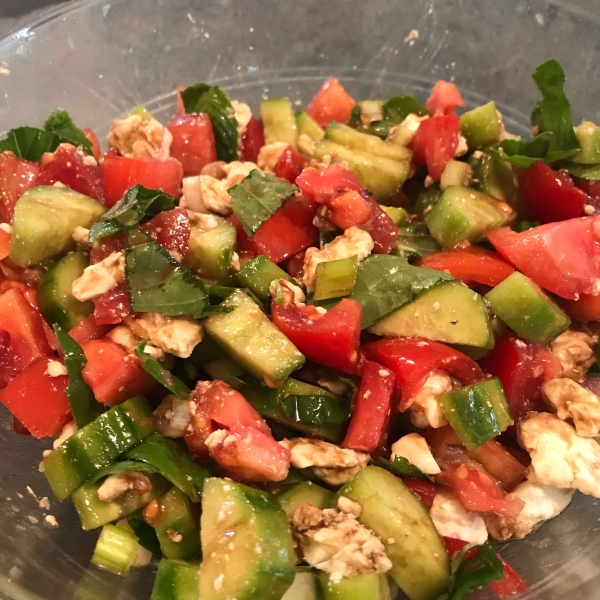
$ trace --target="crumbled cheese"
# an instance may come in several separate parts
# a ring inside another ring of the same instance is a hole
[[[393,140],[397,143],[401,143],[401,145],[406,146],[411,142],[421,123],[425,120],[429,118],[429,116],[420,116],[414,113],[409,113],[399,125],[393,128],[388,135],[387,140]]]
[[[57,528],[60,526],[59,525],[56,519],[53,515],[47,515],[44,520],[44,523],[48,526],[52,528]]]
[[[77,426],[74,421],[71,421],[62,428],[60,436],[53,441],[53,447],[54,449],[58,448],[61,444],[77,432],[78,430]]]
[[[216,592],[217,591],[218,592],[222,587],[225,576],[222,572],[221,574],[217,576],[213,582],[213,586]]]
[[[46,374],[53,378],[56,377],[69,375],[66,368],[65,365],[57,360],[48,361],[46,370],[44,374]]]
[[[329,573],[332,582],[338,583],[344,578],[366,573],[384,573],[391,569],[392,564],[386,554],[384,545],[374,533],[359,523],[355,514],[334,509],[321,510],[307,501],[292,514],[292,531],[299,545],[305,561],[316,568]]]
[[[337,506],[338,510],[344,513],[353,515],[357,518],[359,517],[362,511],[362,507],[359,503],[355,502],[344,496],[340,496],[338,499]]]
[[[175,543],[180,543],[183,539],[182,534],[170,528],[167,530],[167,534],[169,538],[169,539]]]
[[[431,452],[426,440],[422,436],[417,433],[411,433],[402,437],[391,446],[392,453],[391,460],[398,456],[406,458],[411,463],[425,473],[430,475],[439,474],[441,470]]]
[[[585,494],[600,497],[600,444],[593,439],[578,436],[574,428],[554,415],[546,413],[531,413],[519,424],[518,439],[521,446],[528,451],[531,457],[533,470],[538,481],[543,484],[550,485],[563,489],[569,488],[578,489]]]
[[[8,63],[5,61],[1,61],[0,64],[0,76],[6,76],[10,75],[10,70],[8,67]]]
[[[302,305],[305,303],[306,297],[302,289],[298,286],[284,279],[277,280],[273,280],[270,284],[269,289],[271,296],[275,298],[277,294],[278,287],[279,285],[282,289],[284,296],[282,303],[284,307],[292,303],[298,305]],[[286,293],[287,290],[292,293]]]
[[[413,424],[420,428],[425,428],[429,426],[436,428],[440,428],[448,424],[441,407],[437,401],[436,396],[452,390],[452,381],[448,374],[441,372],[435,372],[430,375],[417,395],[408,401],[408,405],[410,412],[410,418]]]
[[[440,488],[437,492],[431,509],[430,515],[437,530],[441,536],[449,537],[476,544],[483,544],[487,541],[488,535],[485,522],[481,516],[474,512],[466,511],[454,493],[449,488]]]
[[[131,329],[126,325],[118,325],[109,332],[106,337],[126,350],[133,351],[135,348],[144,338],[136,336]],[[150,356],[155,360],[162,361],[165,357],[165,353],[160,349],[147,342],[144,348],[144,352]]]
[[[316,142],[309,136],[305,134],[301,134],[297,141],[298,150],[303,154],[307,156],[311,156],[314,147]]]
[[[270,173],[274,173],[276,164],[283,153],[289,145],[287,142],[275,142],[264,146],[260,149],[257,160],[258,169]]]
[[[405,42],[410,42],[415,40],[419,38],[419,31],[415,29],[412,29],[409,33],[404,39]]]
[[[582,332],[567,330],[555,339],[551,344],[551,352],[563,367],[565,377],[568,377],[576,381],[580,381],[589,368],[595,362],[594,348],[598,342],[598,337]]]
[[[542,387],[542,394],[547,401],[556,411],[558,417],[563,420],[572,419],[578,435],[585,437],[596,437],[600,435],[600,397],[571,379],[565,377],[546,381]]]
[[[99,499],[104,502],[110,502],[126,493],[130,488],[131,484],[126,474],[127,473],[117,473],[107,477],[97,490],[97,494]]]
[[[123,252],[114,252],[101,261],[85,268],[82,275],[72,283],[72,294],[78,300],[84,302],[111,290],[124,281],[125,267],[125,258]]]
[[[116,148],[120,155],[129,158],[163,159],[169,157],[170,147],[173,139],[170,131],[155,119],[143,119],[138,115],[132,115],[123,119],[118,119],[114,121],[108,136],[108,142],[109,146]]]
[[[205,232],[210,231],[214,229],[218,226],[218,222],[215,216],[211,214],[199,213],[188,210],[188,217],[195,228],[199,229]]]
[[[231,254],[230,265],[230,269],[237,272],[241,270],[241,266],[240,259],[238,253],[234,252]]]
[[[468,144],[466,138],[461,134],[459,134],[457,147],[454,154],[454,157],[459,157],[465,155],[468,151]]]
[[[213,213],[225,216],[229,215],[232,211],[231,207],[232,201],[227,191],[226,182],[217,179],[208,175],[201,175],[196,178],[198,183],[197,192],[199,191],[202,200],[207,210]],[[188,197],[186,194],[186,207],[189,208],[188,201]]]
[[[11,225],[7,223],[0,223],[0,230],[4,231],[5,233],[12,234],[13,229]]]
[[[87,248],[91,248],[93,246],[89,241],[89,229],[80,226],[76,226],[73,231],[72,235],[72,239],[74,240],[77,245]]]
[[[135,335],[142,339],[149,339],[150,343],[161,350],[182,358],[188,358],[197,344],[201,342],[203,332],[202,325],[192,318],[184,316],[170,317],[164,316],[159,313],[142,313],[141,315],[127,318],[125,322]]]
[[[315,291],[316,273],[317,265],[323,262],[338,260],[351,257],[357,255],[359,261],[367,257],[373,249],[374,243],[369,233],[355,226],[346,229],[345,233],[337,237],[320,249],[313,247],[307,249],[305,254],[304,265],[304,273],[303,280],[308,292]]]
[[[299,469],[310,469],[314,475],[332,485],[342,485],[348,481],[359,471],[366,466],[370,458],[368,454],[341,448],[333,444],[319,440],[303,438],[292,438],[278,442],[291,452],[291,465]]]
[[[231,103],[234,113],[234,117],[237,123],[238,141],[238,148],[241,145],[243,136],[252,117],[252,113],[249,105],[232,99]]]
[[[247,177],[252,171],[258,169],[257,163],[235,161],[223,165],[223,170],[226,176],[225,183],[227,189],[231,188]]]

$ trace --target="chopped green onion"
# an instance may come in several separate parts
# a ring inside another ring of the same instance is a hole
[[[99,566],[122,575],[127,573],[135,561],[138,551],[138,539],[136,535],[119,527],[110,524],[104,525],[100,536],[96,545],[92,559],[93,563]]]
[[[323,300],[347,296],[352,293],[355,284],[358,267],[358,256],[354,256],[344,259],[319,263],[316,269],[316,288],[314,296],[314,300]]]

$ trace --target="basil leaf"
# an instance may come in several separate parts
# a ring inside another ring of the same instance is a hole
[[[76,146],[81,146],[88,155],[92,155],[92,143],[81,129],[76,126],[68,112],[62,109],[57,109],[51,113],[44,124],[44,130],[48,132],[53,133]]]
[[[126,520],[138,538],[138,543],[147,550],[157,557],[162,557],[162,552],[160,547],[160,543],[157,536],[155,528],[149,525],[140,517],[130,517]]]
[[[395,456],[393,460],[391,461],[381,458],[377,460],[376,465],[387,470],[396,475],[399,476],[411,477],[421,479],[425,479],[430,481],[434,481],[433,478],[423,472],[417,467],[408,461],[405,457]]]
[[[198,83],[187,88],[180,93],[186,113],[206,113],[211,120],[215,137],[217,156],[219,160],[230,162],[238,159],[238,139],[237,122],[233,115],[234,113],[231,103],[226,93],[218,87],[209,85],[205,83]]]
[[[144,350],[147,342],[145,339],[135,347],[135,353],[140,359],[143,368],[149,374],[158,382],[176,396],[181,399],[187,399],[191,390],[178,378],[162,367],[159,362],[150,357]]]
[[[442,249],[431,235],[427,226],[425,223],[415,223],[404,227],[399,227],[400,233],[395,246],[391,254],[404,258],[409,261],[420,258],[430,253]]]
[[[96,400],[92,391],[82,378],[82,371],[88,361],[80,345],[67,333],[55,323],[54,330],[64,355],[65,364],[69,377],[69,382],[66,390],[70,405],[73,418],[78,428],[84,427],[106,411],[105,407]]]
[[[352,108],[349,120],[347,123],[348,126],[358,127],[362,125],[361,118],[361,105],[357,104]]]
[[[287,416],[294,421],[300,423],[307,425],[336,425],[341,424],[348,420],[351,414],[352,406],[351,401],[341,402],[328,396],[308,395],[291,395],[282,399],[281,403]]]
[[[544,160],[549,150],[552,134],[546,132],[538,135],[530,141],[520,140],[505,140],[499,144],[497,149],[499,154],[502,159],[509,162],[514,166],[520,168],[528,168],[535,162],[539,160]]]
[[[422,116],[430,114],[426,107],[423,105],[412,96],[394,96],[383,105],[383,119],[379,121],[373,121],[366,131],[375,135],[383,139],[387,138],[390,132],[393,127],[400,124],[409,114],[413,113]]]
[[[126,460],[138,461],[151,467],[189,496],[193,502],[200,502],[204,481],[208,477],[212,477],[211,473],[193,460],[186,450],[176,441],[154,433],[149,436],[145,441],[125,454]]]
[[[388,255],[371,255],[361,262],[358,269],[355,286],[351,298],[359,301],[363,306],[362,327],[366,328],[393,311],[410,302],[421,292],[442,281],[447,281],[455,279],[450,274],[441,271],[413,266],[408,263],[405,258]]]
[[[102,479],[109,476],[129,471],[143,472],[150,474],[156,473],[157,469],[151,465],[132,460],[124,460],[122,461],[116,462],[102,469],[84,484],[85,487],[90,487]]]
[[[123,198],[104,214],[99,221],[91,226],[89,236],[89,241],[96,246],[99,239],[112,236],[127,228],[133,227],[139,224],[143,219],[152,217],[162,211],[174,209],[177,205],[177,199],[159,190],[148,189],[138,184],[127,190]]]
[[[573,176],[589,180],[594,182],[600,180],[600,164],[591,165],[587,165],[574,163],[570,163],[565,165],[561,165],[561,168],[565,168],[571,176]]]
[[[68,141],[53,133],[31,127],[19,127],[8,132],[7,137],[0,141],[0,152],[7,151],[11,151],[18,157],[34,162],[39,162],[43,154],[47,152],[54,152],[61,143]]]
[[[255,169],[242,181],[228,190],[230,196],[232,200],[232,207],[233,211],[239,219],[246,233],[251,236],[259,229],[261,225],[279,209],[285,200],[291,196],[298,190],[296,186],[274,176]]]

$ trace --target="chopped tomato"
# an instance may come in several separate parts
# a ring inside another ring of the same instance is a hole
[[[124,318],[131,314],[131,306],[129,297],[125,283],[119,285],[111,290],[93,298],[95,309],[93,314],[98,325],[114,325],[122,322]]]
[[[182,208],[175,209],[161,212],[141,226],[141,229],[146,232],[168,251],[172,253],[176,253],[183,258],[188,250],[190,234],[190,222],[186,210]]]
[[[597,294],[600,290],[600,216],[580,218],[538,226],[518,234],[507,228],[487,231],[486,235],[498,251],[519,270],[542,287],[564,298],[575,300],[582,294]]]
[[[400,231],[391,218],[385,213],[374,199],[365,194],[365,199],[371,208],[372,216],[366,221],[360,224],[360,228],[368,232],[373,240],[374,244],[374,253],[383,254],[388,254],[394,247]]]
[[[358,191],[352,190],[348,190],[339,195],[327,200],[326,203],[327,210],[325,214],[326,218],[339,228],[344,230],[356,225],[360,225],[372,217],[373,213],[370,205],[364,197]]]
[[[38,312],[28,301],[19,289],[12,288],[0,295],[0,387],[4,387],[18,374],[37,358],[52,355],[52,350],[48,343],[43,326],[43,320]]]
[[[421,500],[428,510],[430,510],[433,504],[436,494],[435,485],[429,481],[421,479],[408,477],[401,477],[403,483]]]
[[[292,183],[296,180],[308,163],[308,158],[303,155],[291,146],[288,146],[281,155],[275,166],[275,175]]]
[[[377,448],[387,428],[391,412],[392,399],[395,389],[395,375],[378,363],[371,361],[366,361],[362,369],[360,386],[354,400],[353,410],[349,426],[344,440],[342,444],[343,447],[370,453]]]
[[[68,376],[64,375],[53,377],[48,374],[48,365],[50,361],[57,361],[54,357],[47,356],[38,358],[31,363],[0,392],[0,400],[36,439],[55,436],[72,417],[70,406],[66,391],[68,383]]]
[[[561,300],[561,305],[570,317],[584,323],[588,323],[591,321],[600,321],[600,295],[595,295],[583,294],[576,300]]]
[[[2,260],[9,256],[10,251],[11,237],[10,233],[0,228],[0,260]]]
[[[101,159],[101,149],[99,140],[91,128],[85,127],[83,131],[86,137],[92,144],[92,153],[95,159],[98,161]]]
[[[297,179],[296,184],[301,190],[305,198],[311,201],[319,203],[325,203],[329,200],[349,190],[353,190],[364,193],[365,189],[352,172],[346,167],[340,164],[335,164],[324,170],[309,168],[305,169]]]
[[[482,465],[486,471],[502,485],[503,489],[509,492],[515,489],[526,477],[528,468],[517,459],[509,450],[496,440],[491,440],[478,447],[467,452],[468,456],[474,459]]]
[[[100,325],[97,323],[94,315],[90,315],[69,331],[69,335],[80,345],[89,340],[103,338],[112,329],[112,325]]]
[[[475,282],[494,287],[500,283],[514,272],[514,268],[503,260],[497,253],[478,248],[473,247],[457,250],[449,250],[430,253],[417,262],[418,266],[444,271],[463,281],[467,285]]]
[[[430,95],[426,102],[426,107],[434,116],[445,115],[454,115],[457,107],[465,107],[464,101],[457,87],[452,83],[442,80],[438,80],[434,86]]]
[[[181,197],[181,186],[183,175],[183,168],[180,162],[174,158],[162,159],[142,159],[121,157],[110,153],[105,156],[103,168],[104,176],[104,200],[106,205],[111,207],[122,198],[127,190],[138,183],[149,189],[160,189],[164,192],[177,198]]]
[[[446,372],[456,378],[465,386],[482,380],[485,376],[478,364],[472,359],[461,352],[441,343],[414,337],[399,337],[369,342],[360,348],[367,359],[378,362],[394,372],[401,390],[401,407],[402,412],[408,408],[412,399],[421,389],[427,378],[435,371],[441,371]]]
[[[286,272],[297,280],[302,282],[304,274],[304,263],[305,255],[306,251],[304,250],[291,256],[283,262],[283,267]]]
[[[466,461],[466,449],[462,442],[450,424],[439,428],[435,428],[429,427],[425,430],[424,435],[434,457],[440,468],[443,472],[454,468]]]
[[[12,223],[15,205],[19,197],[30,188],[34,186],[34,182],[40,169],[38,164],[22,159],[18,158],[11,152],[2,152],[0,155],[0,216],[3,222]]]
[[[85,164],[83,155],[74,148],[62,145],[50,156],[44,155],[41,169],[33,185],[52,185],[58,182],[80,193],[100,201],[103,201],[103,186],[101,172],[99,166],[89,166]]]
[[[124,250],[125,247],[124,236],[123,232],[112,236],[101,238],[98,243],[97,247],[93,247],[90,251],[90,263],[93,264],[97,263],[106,258],[114,252],[118,252]]]
[[[260,149],[265,145],[264,130],[262,123],[253,116],[252,116],[241,139],[240,160],[256,163]]]
[[[170,152],[171,156],[179,161],[183,165],[184,176],[199,175],[204,166],[217,160],[215,138],[211,120],[207,114],[187,114],[174,116],[168,124],[168,128],[173,137]]]
[[[347,123],[350,118],[352,110],[356,104],[354,100],[344,89],[336,78],[330,77],[322,86],[310,102],[306,108],[306,113],[310,116],[322,127],[326,127],[330,121],[336,121],[342,123]]]
[[[528,169],[515,169],[520,191],[532,218],[542,223],[548,223],[566,220],[582,216],[587,197],[586,193],[574,186],[568,174],[562,171],[554,171],[551,167],[540,161],[536,161]]]
[[[414,152],[413,161],[419,166],[426,165],[430,176],[435,181],[439,181],[442,173],[448,161],[453,158],[458,145],[460,118],[452,115],[433,116],[421,122],[410,144]]]
[[[320,313],[315,306],[291,304],[285,307],[273,300],[271,306],[273,322],[307,358],[327,367],[352,374],[357,373],[362,313],[362,305],[356,300],[344,298],[341,302],[324,314]]]
[[[145,394],[155,387],[155,380],[144,371],[137,356],[126,351],[109,339],[98,339],[85,342],[82,346],[87,362],[82,372],[83,379],[92,389],[96,400],[110,406],[114,406],[126,400],[139,394]]]
[[[12,427],[14,432],[18,435],[30,436],[31,434],[27,428],[15,417],[13,415],[12,422]]]

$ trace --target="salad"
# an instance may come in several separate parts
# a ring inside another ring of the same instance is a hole
[[[598,336],[600,317],[600,128],[588,121],[573,127],[561,66],[550,59],[532,75],[542,97],[532,111],[530,141],[508,133],[493,101],[468,111],[456,85],[438,80],[425,104],[410,96],[356,102],[335,78],[329,78],[302,112],[285,97],[261,101],[259,114],[213,85],[200,83],[178,90],[178,111],[166,127],[141,105],[112,123],[105,154],[92,130],[79,128],[64,109],[53,112],[42,128],[18,127],[0,141],[0,400],[13,415],[15,433],[53,440],[39,467],[58,500],[72,499],[84,530],[100,531],[92,563],[124,575],[136,566],[159,563],[152,600],[391,600],[400,592],[411,600],[458,600],[485,584],[503,599],[528,588],[516,571],[494,552],[489,542],[522,538],[567,508],[576,490],[600,498],[600,392]]]

